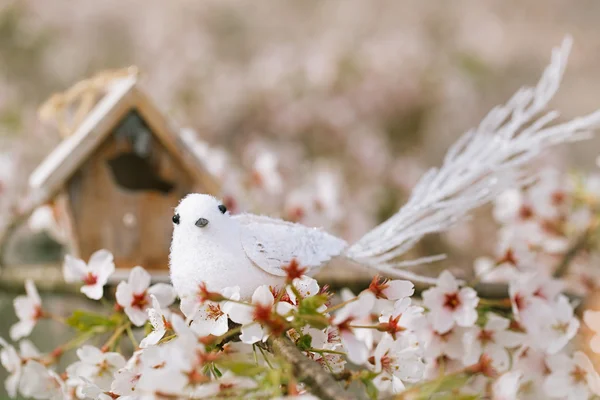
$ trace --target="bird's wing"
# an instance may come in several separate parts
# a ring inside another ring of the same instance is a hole
[[[257,265],[269,273],[280,276],[286,276],[284,269],[294,258],[301,267],[307,268],[309,272],[320,266],[333,257],[339,255],[348,246],[345,241],[327,233],[319,228],[311,228],[301,225],[267,217],[248,214],[242,214],[231,217],[240,222],[242,245],[247,256]]]

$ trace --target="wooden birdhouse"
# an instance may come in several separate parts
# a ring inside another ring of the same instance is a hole
[[[139,88],[136,76],[129,76],[112,82],[105,95],[94,105],[77,126],[39,166],[30,176],[29,185],[34,198],[54,202],[58,207],[59,221],[68,233],[68,241],[73,253],[86,261],[95,250],[104,248],[112,251],[118,268],[129,268],[139,265],[151,270],[163,270],[168,268],[168,258],[172,227],[171,220],[174,208],[182,197],[191,192],[217,193],[220,187],[185,141]]]

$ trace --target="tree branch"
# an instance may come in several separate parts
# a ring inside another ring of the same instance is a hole
[[[275,338],[270,338],[268,342],[275,354],[281,357],[292,364],[294,373],[297,379],[307,385],[310,389],[311,393],[323,400],[348,400],[360,398],[358,394],[351,395],[344,390],[334,378],[315,362],[306,357],[290,340],[284,337],[279,337]]]

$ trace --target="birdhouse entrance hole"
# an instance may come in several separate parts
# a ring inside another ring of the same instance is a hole
[[[116,145],[124,150],[106,161],[114,181],[122,189],[133,191],[152,191],[167,194],[173,189],[174,184],[165,179],[161,178],[155,164],[152,163],[151,155],[152,149],[151,145],[152,141],[150,129],[136,111],[131,111],[115,129],[114,134]]]

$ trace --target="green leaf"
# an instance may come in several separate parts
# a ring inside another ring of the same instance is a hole
[[[299,314],[316,315],[322,315],[316,310],[325,304],[328,300],[328,296],[324,294],[319,294],[314,296],[303,298],[300,302],[298,310]]]
[[[213,365],[213,370],[215,373],[219,378],[222,377],[223,374],[222,373],[217,367],[216,365]]]
[[[107,316],[82,310],[76,310],[67,320],[67,324],[81,332],[86,332],[101,327],[105,330],[115,329],[118,325],[120,319],[117,315]]]
[[[469,375],[451,375],[420,385],[419,395],[415,399],[422,400],[431,399],[434,394],[440,394],[454,391],[465,386],[470,377]],[[449,393],[447,394],[453,396],[449,398],[459,398],[457,393]],[[437,400],[440,397],[436,396]]]
[[[329,324],[328,319],[321,313],[316,310],[324,305],[328,299],[327,295],[323,294],[312,296],[301,299],[299,305],[297,313],[297,317],[307,323],[314,328],[319,329],[325,329]]]
[[[435,395],[433,396],[432,400],[476,400],[480,399],[480,395],[468,394],[446,393],[447,394]]]
[[[362,379],[362,381],[365,386],[366,392],[369,398],[373,400],[377,400],[378,398],[378,390],[372,380],[368,379]]]
[[[264,372],[265,368],[256,364],[239,361],[231,360],[223,360],[218,362],[219,365],[229,370],[236,375],[241,376],[254,377]]]
[[[309,335],[302,335],[296,342],[297,347],[301,350],[305,351],[311,348],[312,342],[312,337]]]

